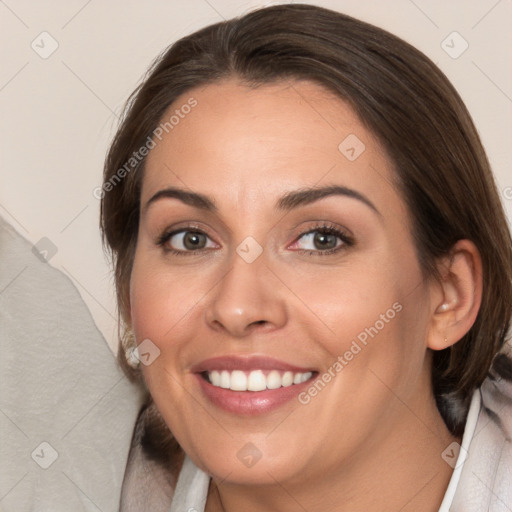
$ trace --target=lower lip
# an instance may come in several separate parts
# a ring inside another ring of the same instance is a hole
[[[276,389],[272,390],[254,391],[235,391],[211,385],[201,374],[195,374],[203,393],[213,404],[226,411],[237,414],[246,415],[256,415],[270,412],[278,408],[297,397],[303,390],[309,386],[316,376],[314,375],[309,380],[302,383]]]

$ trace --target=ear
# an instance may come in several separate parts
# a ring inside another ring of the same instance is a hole
[[[441,280],[433,279],[431,293],[431,318],[427,340],[427,346],[433,350],[442,350],[456,343],[469,331],[476,319],[482,301],[482,266],[480,254],[474,243],[468,240],[459,240],[452,248],[449,254],[439,261],[438,268]]]

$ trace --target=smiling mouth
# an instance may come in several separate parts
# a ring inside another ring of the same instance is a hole
[[[258,369],[253,371],[233,370],[218,370],[201,372],[201,377],[215,387],[235,391],[250,391],[254,392],[284,388],[303,383],[311,379],[318,372],[298,372],[274,370],[262,370]]]

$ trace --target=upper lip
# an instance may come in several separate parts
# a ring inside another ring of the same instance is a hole
[[[224,370],[231,371],[236,370],[249,371],[261,369],[262,370],[272,370],[291,371],[297,373],[313,372],[314,370],[308,367],[301,367],[267,356],[220,356],[207,359],[191,367],[191,371],[195,373],[210,372],[215,370],[220,371]]]

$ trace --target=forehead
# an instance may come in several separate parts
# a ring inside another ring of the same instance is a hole
[[[361,189],[370,194],[381,192],[383,183],[389,187],[393,180],[392,166],[378,141],[359,119],[348,103],[316,83],[306,81],[282,82],[251,88],[232,79],[191,90],[180,97],[169,107],[161,122],[162,131],[161,140],[154,138],[156,145],[148,154],[143,187],[143,200],[162,187],[173,185],[185,186],[200,192],[226,194],[227,190],[248,196],[264,190],[267,196],[277,193],[284,187],[295,188],[301,185],[314,186],[325,181]]]

